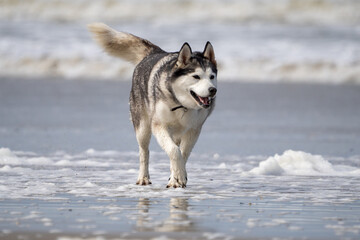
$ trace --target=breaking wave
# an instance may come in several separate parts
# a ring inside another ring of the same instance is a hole
[[[219,79],[234,81],[269,82],[347,83],[360,84],[360,11],[360,2],[355,0],[285,0],[269,1],[265,0],[225,1],[209,0],[189,1],[105,0],[101,1],[91,0],[6,0],[0,2],[0,76],[33,77],[62,77],[71,79],[80,78],[130,80],[134,67],[127,63],[107,56],[95,45],[86,29],[86,24],[93,21],[104,22],[119,30],[130,32],[150,40],[169,52],[178,50],[185,41],[189,42],[194,50],[202,50],[206,41],[210,40],[214,46],[219,67]]]
[[[5,19],[20,19],[41,20],[64,21],[92,21],[96,20],[109,21],[126,21],[141,20],[181,22],[206,21],[238,22],[261,21],[269,22],[306,23],[332,24],[343,23],[356,24],[360,22],[360,15],[358,9],[360,9],[360,2],[355,0],[278,0],[274,1],[262,0],[245,0],[241,1],[233,0],[220,1],[216,0],[207,0],[189,1],[175,0],[171,1],[157,0],[153,1],[139,0],[69,0],[65,1],[61,0],[6,0],[0,2],[0,18]]]
[[[342,84],[346,83],[355,84],[360,84],[360,63],[341,65],[331,62],[325,62],[283,63],[278,63],[270,61],[247,61],[234,59],[234,62],[226,63],[220,60],[218,62],[220,66],[218,78],[222,81],[261,82],[293,82],[335,84]],[[0,76],[23,77],[58,77],[70,79],[80,78],[102,80],[113,80],[127,81],[131,79],[134,67],[126,62],[108,59],[104,60],[86,59],[81,57],[57,58],[53,57],[33,58],[24,57],[17,59],[0,59]]]

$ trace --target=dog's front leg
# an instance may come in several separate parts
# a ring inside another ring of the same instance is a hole
[[[191,129],[186,132],[181,139],[181,142],[180,147],[183,158],[186,165],[186,163],[193,148],[199,136],[201,129],[201,127],[200,127],[196,129]]]
[[[185,165],[185,161],[182,156],[181,152],[180,147],[176,145],[171,136],[168,129],[159,124],[154,124],[152,129],[155,136],[159,144],[165,152],[166,152],[170,159],[170,167],[171,173],[169,181],[166,188],[173,187],[175,188],[180,187],[186,187],[187,179],[187,175]]]

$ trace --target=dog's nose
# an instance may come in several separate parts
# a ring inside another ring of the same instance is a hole
[[[210,97],[214,97],[216,95],[217,89],[214,87],[210,87],[209,89]]]

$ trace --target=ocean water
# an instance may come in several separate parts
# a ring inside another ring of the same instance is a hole
[[[206,1],[168,1],[158,0],[152,1],[138,0],[134,1],[124,0],[85,1],[81,0],[52,1],[40,0],[22,1],[0,1],[0,76],[12,76],[63,77],[70,79],[82,78],[130,80],[133,66],[120,60],[106,56],[104,52],[95,45],[86,29],[86,24],[94,22],[104,22],[118,30],[129,32],[150,40],[168,51],[178,51],[184,42],[189,42],[193,50],[202,51],[207,40],[211,41],[214,46],[219,67],[219,79],[227,81],[277,82],[356,83],[360,81],[360,24],[359,2],[355,0],[315,0],[237,1],[233,0],[221,1],[214,0]]]

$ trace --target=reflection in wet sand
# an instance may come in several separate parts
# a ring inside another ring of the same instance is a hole
[[[146,198],[140,198],[137,206],[138,208],[138,212],[136,224],[136,230],[139,231],[171,232],[195,232],[196,230],[194,219],[191,219],[188,214],[188,206],[189,206],[187,198],[171,198],[169,202],[169,212],[160,217],[156,217],[156,221],[152,216],[161,215],[164,213],[160,212],[152,212],[160,209],[155,207],[151,208],[152,205],[157,203]]]

